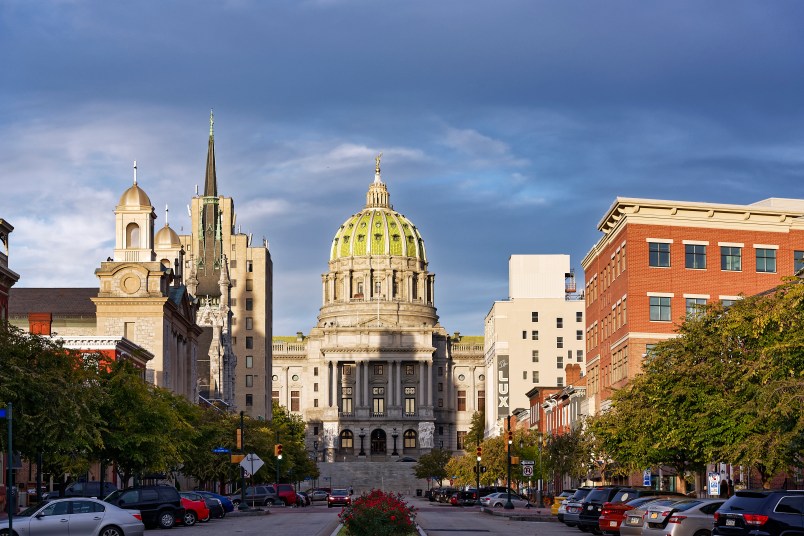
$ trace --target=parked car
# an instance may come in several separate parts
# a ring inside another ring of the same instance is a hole
[[[664,507],[653,506],[648,509],[646,517],[646,524],[642,530],[642,536],[710,536],[713,524],[714,514],[724,503],[726,499],[686,499]]]
[[[351,498],[349,494],[348,489],[333,489],[328,497],[327,502],[329,508],[340,505],[341,506],[347,506],[351,504]]]
[[[309,496],[304,492],[299,491],[297,494],[297,503],[296,501],[297,506],[303,507],[311,505],[312,502]]]
[[[313,489],[308,495],[312,502],[319,501],[326,501],[329,494],[328,490],[318,489]]]
[[[182,519],[184,514],[184,508],[179,494],[175,487],[167,485],[148,485],[118,490],[106,497],[105,502],[109,503],[127,510],[139,510],[143,522],[146,527],[170,528],[174,526],[177,519]]]
[[[553,502],[551,506],[551,515],[558,515],[558,510],[563,502],[575,492],[575,489],[569,489],[562,491],[559,495],[555,496]],[[532,492],[531,495],[535,497],[538,493],[537,489],[536,492]]]
[[[643,528],[646,513],[648,508],[652,506],[666,506],[683,499],[683,497],[675,498],[658,498],[647,502],[638,507],[627,512],[624,520],[620,526],[620,536],[640,536]]]
[[[201,490],[196,490],[195,492],[207,498],[211,498],[216,499],[220,502],[223,512],[223,514],[219,516],[216,516],[216,512],[211,509],[211,513],[212,517],[217,517],[221,518],[225,517],[225,514],[234,511],[234,505],[229,498],[219,494],[212,492]]]
[[[502,508],[507,504],[508,498],[508,492],[496,492],[480,498],[481,506],[493,508]],[[524,507],[528,508],[533,505],[525,498],[511,491],[510,498],[514,507]]]
[[[474,491],[458,491],[453,494],[450,498],[449,503],[454,506],[472,506],[477,504],[477,493]]]
[[[249,486],[245,488],[245,500],[247,505],[252,506],[267,506],[277,504],[281,501],[273,485],[258,485],[254,486]],[[228,497],[235,507],[240,505],[242,497],[241,490],[237,490]]]
[[[280,499],[283,501],[286,506],[292,506],[296,505],[297,501],[297,494],[295,488],[292,484],[275,484],[274,486]]]
[[[596,533],[600,532],[599,525],[599,519],[603,506],[606,502],[610,502],[621,488],[616,486],[606,486],[593,489],[585,498],[579,513],[578,524],[578,528],[584,532],[591,532]]]
[[[625,519],[627,512],[640,507],[659,498],[669,498],[665,496],[645,496],[630,500],[627,502],[608,502],[604,504],[598,521],[600,531],[607,534],[615,535],[620,533],[620,526]]]
[[[102,500],[107,496],[118,489],[115,485],[109,482],[104,482],[103,491],[101,491],[100,482],[96,481],[91,481],[87,482],[73,482],[66,486],[62,498],[75,497],[94,497]],[[43,494],[43,498],[48,500],[60,498],[58,489]]]
[[[784,534],[804,534],[804,490],[745,490],[738,491],[723,504],[714,514],[712,536],[746,536],[750,535],[777,536]]]
[[[456,492],[459,491],[457,488],[449,487],[444,487],[440,488],[436,488],[433,492],[433,499],[435,502],[446,503],[448,502],[450,497]]]
[[[143,536],[145,528],[139,512],[135,510],[125,510],[97,499],[89,498],[72,498],[47,501],[30,507],[15,515],[13,519],[13,529],[16,534],[66,534],[71,531],[82,536]],[[0,521],[0,533],[8,533],[8,520],[4,519]]]
[[[572,527],[577,526],[581,507],[584,499],[590,492],[593,488],[585,487],[577,489],[573,495],[565,500],[565,512],[563,521],[567,526]]]
[[[187,526],[193,526],[197,521],[208,522],[212,514],[207,506],[205,497],[195,492],[180,492],[181,500],[185,510],[184,514],[181,519],[177,521]]]

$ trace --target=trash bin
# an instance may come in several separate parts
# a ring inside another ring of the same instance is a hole
[[[421,497],[423,493],[423,490],[421,489],[416,489],[416,495],[417,497]]]

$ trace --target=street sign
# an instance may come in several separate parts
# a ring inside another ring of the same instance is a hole
[[[239,464],[247,471],[253,475],[265,464],[255,453],[249,453]]]
[[[212,452],[218,454],[226,454],[230,453],[230,449],[222,447],[217,447],[213,449],[212,448]]]
[[[652,474],[651,470],[650,469],[646,469],[643,474],[643,486],[651,486],[652,484],[651,480]]]
[[[523,465],[522,468],[522,472],[523,476],[532,476],[533,474],[533,470],[534,466],[532,465]]]
[[[242,461],[245,457],[245,455],[241,454],[232,454],[231,457],[231,463],[241,463]]]
[[[521,465],[535,465],[535,462],[532,460],[522,460],[521,463]]]
[[[0,418],[6,418],[6,414],[7,412],[5,408],[1,409],[0,410]]]

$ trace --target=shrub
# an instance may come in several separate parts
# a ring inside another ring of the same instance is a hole
[[[416,534],[415,523],[415,509],[406,503],[399,494],[387,493],[377,489],[373,489],[354,500],[350,506],[345,507],[339,515],[350,536],[405,536]]]

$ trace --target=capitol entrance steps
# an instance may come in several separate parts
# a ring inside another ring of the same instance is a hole
[[[385,491],[400,493],[404,495],[415,496],[417,489],[425,490],[429,487],[426,479],[417,479],[414,475],[413,469],[416,462],[376,462],[359,460],[334,463],[319,463],[320,478],[315,482],[303,482],[300,487],[303,490],[318,486],[322,487],[343,488],[353,488],[355,494],[358,495],[373,488],[379,488]]]

